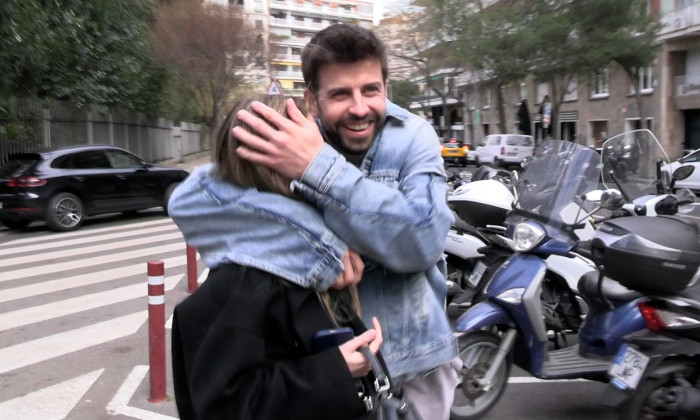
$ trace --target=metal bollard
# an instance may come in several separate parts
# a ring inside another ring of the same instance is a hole
[[[165,354],[166,350],[165,341],[165,308],[164,285],[164,263],[161,261],[148,261],[148,300],[149,322],[149,352],[150,374],[150,398],[147,400],[152,403],[157,403],[166,401],[166,365]]]
[[[188,284],[188,293],[192,293],[197,290],[198,286],[197,275],[197,269],[196,250],[194,247],[187,245],[187,262]]]

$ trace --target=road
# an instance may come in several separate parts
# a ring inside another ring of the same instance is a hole
[[[167,419],[178,418],[173,400],[158,404],[150,404],[149,359],[147,261],[160,259],[165,265],[166,321],[170,317],[174,304],[187,297],[186,250],[181,234],[173,222],[159,211],[150,211],[130,217],[110,217],[87,221],[81,230],[68,233],[52,233],[39,224],[25,232],[0,231],[0,419],[95,419],[112,418]],[[168,367],[167,394],[172,397],[172,383]]]
[[[170,317],[174,305],[187,296],[186,259],[185,244],[175,225],[158,210],[129,217],[108,217],[89,221],[78,231],[67,233],[51,233],[40,224],[23,233],[0,230],[0,397],[0,419],[17,419],[172,419],[177,417],[172,390],[168,346],[167,403],[150,403],[147,304],[147,261],[160,260],[165,262],[166,320]],[[615,418],[597,403],[605,385],[588,382],[566,382],[542,383],[516,369],[503,398],[486,419],[554,419]],[[200,280],[207,273],[199,263]],[[169,344],[169,328],[165,340]]]

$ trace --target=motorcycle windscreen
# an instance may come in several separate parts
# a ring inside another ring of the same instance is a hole
[[[662,160],[665,164],[670,161],[655,136],[648,129],[626,132],[612,137],[603,144],[601,155],[601,159],[603,167],[602,180],[605,188],[621,189],[633,200],[642,196],[657,194],[656,184],[657,180],[657,160]]]
[[[563,225],[571,225],[580,221],[574,219],[583,217],[587,213],[583,210],[572,218],[570,209],[572,205],[581,206],[582,202],[581,195],[599,188],[600,170],[600,157],[595,150],[573,142],[557,140],[547,140],[538,147],[532,160],[522,173],[518,182],[516,189],[518,196],[517,211],[513,213],[511,223],[523,218],[530,218],[545,224],[559,227]]]

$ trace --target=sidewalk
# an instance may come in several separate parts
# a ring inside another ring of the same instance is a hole
[[[191,172],[197,167],[206,164],[211,163],[211,151],[205,151],[184,156],[181,162],[176,159],[170,159],[154,163],[159,166],[170,167],[178,167]]]

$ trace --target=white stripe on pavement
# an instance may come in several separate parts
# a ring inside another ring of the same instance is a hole
[[[148,284],[144,282],[96,293],[83,295],[77,297],[37,306],[30,307],[0,314],[0,331],[7,330],[43,321],[84,311],[148,296]],[[165,291],[172,290],[185,275],[181,275],[168,277],[165,281]]]
[[[147,276],[147,264],[141,263],[117,268],[68,277],[13,288],[3,289],[0,294],[0,303],[30,297],[46,294],[99,283],[139,275]],[[162,261],[166,270],[173,268],[182,266],[187,264],[186,254],[182,256],[163,259]]]
[[[85,228],[70,232],[49,232],[45,234],[32,234],[32,236],[14,239],[0,244],[0,249],[5,248],[13,248],[17,244],[28,244],[52,240],[61,240],[78,236],[83,236],[100,235],[106,232],[111,232],[121,230],[128,230],[147,226],[164,225],[169,225],[176,226],[172,219],[167,218],[124,225],[95,228]],[[52,241],[56,243],[61,241]]]
[[[186,247],[181,232],[177,232],[133,239],[129,240],[115,241],[98,245],[89,245],[82,247],[78,247],[66,248],[62,242],[60,246],[54,246],[58,251],[33,253],[28,255],[0,260],[0,267],[15,265],[43,262],[56,259],[74,257],[78,255],[94,252],[103,252],[128,248],[135,248],[158,242],[179,239],[183,241],[181,247],[185,253]]]
[[[27,394],[23,396],[0,403],[0,412],[3,419],[27,419],[60,420],[65,419],[103,372],[104,368],[89,373]]]
[[[11,248],[2,251],[3,258],[16,254],[28,252],[36,252],[46,249],[65,248],[70,246],[93,243],[96,239],[95,235],[73,239],[63,240],[59,242],[47,242],[39,244],[20,246],[13,244]],[[124,232],[100,235],[97,238],[101,241],[124,239],[145,234],[152,234],[161,232],[178,231],[177,227],[173,224],[144,229],[139,229],[132,232]]]
[[[4,272],[0,274],[0,282],[26,278],[32,276],[55,274],[58,276],[64,275],[64,271],[110,263],[123,260],[137,258],[147,262],[149,255],[155,255],[181,250],[186,253],[184,242],[160,246],[146,249],[139,249],[130,251],[83,259],[80,260],[80,265],[70,261],[61,263],[49,264]]]
[[[57,357],[131,335],[137,332],[138,330],[148,318],[148,310],[97,323],[84,327],[48,336],[0,349],[0,374],[25,367]]]
[[[111,415],[121,415],[140,420],[177,420],[177,418],[146,410],[134,407],[128,405],[131,399],[144,379],[149,370],[149,366],[141,365],[137,365],[131,372],[112,399],[108,404],[106,408],[107,413]]]

